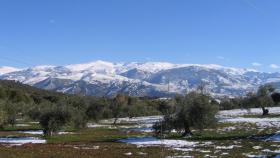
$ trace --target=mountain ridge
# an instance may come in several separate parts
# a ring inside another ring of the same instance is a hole
[[[250,69],[226,67],[220,65],[212,64],[205,65],[199,64],[176,64],[165,62],[138,62],[116,63],[98,60],[98,61],[81,64],[75,64],[63,66],[42,65],[23,69],[11,69],[11,71],[0,71],[0,79],[7,80],[14,80],[43,89],[53,90],[66,93],[99,96],[112,96],[118,93],[123,93],[135,96],[156,96],[161,97],[178,94],[183,94],[195,89],[201,84],[205,84],[208,92],[215,96],[227,95],[230,96],[242,96],[249,92],[254,91],[262,84],[273,83],[275,86],[280,80],[280,73],[271,73],[261,72]]]

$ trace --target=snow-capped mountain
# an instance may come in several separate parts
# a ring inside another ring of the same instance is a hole
[[[90,62],[90,63],[61,66],[44,65],[23,69],[9,68],[5,67],[0,69],[0,79],[13,80],[41,88],[50,90],[54,90],[66,93],[87,95],[104,96],[112,96],[118,93],[124,93],[135,96],[164,96],[173,95],[177,93],[183,94],[195,89],[200,85],[204,84],[210,93],[217,96],[223,95],[238,96],[244,95],[251,91],[255,91],[261,84],[272,83],[275,85],[280,85],[280,73],[270,73],[258,72],[254,70],[224,67],[219,65],[175,64],[163,62],[146,62],[114,63],[103,61]]]
[[[0,75],[13,72],[21,70],[13,67],[2,66],[4,67],[0,67]]]

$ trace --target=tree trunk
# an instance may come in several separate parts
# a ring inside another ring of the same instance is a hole
[[[0,125],[0,130],[4,130],[4,125]]]
[[[44,136],[53,136],[54,132],[51,130],[43,130]]]
[[[193,134],[190,129],[188,124],[185,124],[184,130],[185,130],[182,136],[184,137],[189,135],[190,136],[194,135]]]
[[[44,136],[47,136],[48,134],[46,129],[43,129],[43,132]]]
[[[113,124],[116,125],[118,118],[116,117]]]
[[[269,114],[269,110],[264,107],[262,107],[263,115],[264,116]]]

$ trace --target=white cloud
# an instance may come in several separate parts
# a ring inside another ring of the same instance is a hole
[[[279,66],[275,64],[271,64],[270,67],[271,68],[275,69],[279,69],[280,67]]]
[[[252,65],[252,66],[257,67],[262,66],[262,64],[257,62],[253,62]]]

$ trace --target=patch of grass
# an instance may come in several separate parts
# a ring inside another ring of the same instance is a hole
[[[268,136],[276,132],[279,129],[274,128],[270,128],[266,130],[259,130],[259,128],[254,124],[249,124],[234,123],[236,124],[230,123],[219,123],[216,128],[203,130],[204,131],[193,130],[193,136],[188,138],[184,138],[187,140],[196,141],[208,141],[229,140],[238,140],[242,139],[245,140],[249,140],[256,137],[263,137]],[[176,133],[171,133],[171,134],[167,136],[167,138],[172,139],[182,139],[181,135]],[[226,130],[226,128],[230,128],[231,127],[235,127],[232,129]]]
[[[251,115],[244,115],[241,117],[248,118],[279,118],[280,116],[279,114],[275,114],[263,115],[255,115],[249,114]]]
[[[3,131],[21,131],[34,130],[38,130],[42,129],[40,125],[39,124],[35,124],[29,123],[31,124],[26,124],[29,126],[13,126],[9,125],[11,126],[6,126]]]
[[[79,158],[77,157],[86,158],[123,158],[127,157],[140,158],[154,158],[171,156],[179,152],[176,151],[168,150],[167,149],[163,150],[159,147],[137,148],[136,146],[116,143],[104,142],[100,143],[96,143],[93,145],[101,147],[98,149],[87,149],[87,147],[90,148],[90,146],[86,145],[82,147],[74,144],[72,145],[57,144],[37,145],[28,145],[21,147],[11,147],[13,148],[0,147],[0,157],[7,158],[47,158]],[[127,153],[133,154],[130,156],[124,155]]]
[[[47,139],[48,143],[69,143],[73,142],[78,143],[107,142],[114,142],[115,140],[129,137],[142,136],[143,136],[143,134],[134,132],[128,132],[130,133],[125,132],[115,129],[95,128],[87,128],[82,130],[72,131],[75,133],[73,134],[57,135],[50,137],[45,137],[43,138]]]
[[[278,150],[276,146],[272,146],[275,145],[279,145],[279,143],[273,142],[256,141],[252,140],[251,141],[245,140],[237,140],[235,141],[225,140],[223,141],[215,141],[211,142],[214,144],[207,146],[203,147],[199,147],[194,151],[189,152],[190,155],[197,157],[205,157],[206,154],[213,156],[229,158],[243,158],[248,157],[245,155],[267,155],[268,157],[272,157],[276,155],[276,153],[263,151],[264,149],[273,151]],[[208,150],[211,152],[207,153],[200,152],[201,150],[205,150],[204,151]],[[254,149],[255,146],[259,146],[262,148],[260,149]],[[227,153],[227,155],[222,155],[222,153]],[[224,149],[219,148],[224,146]]]
[[[56,135],[52,137],[46,137],[48,144],[28,144],[23,146],[17,147],[8,147],[0,146],[0,157],[11,158],[19,158],[17,157],[26,158],[32,157],[37,158],[73,158],[80,157],[87,158],[96,157],[109,158],[113,157],[117,158],[130,157],[143,158],[141,157],[158,158],[161,154],[163,158],[164,157],[171,156],[179,152],[167,149],[162,150],[162,148],[158,147],[154,147],[138,148],[134,145],[125,144],[116,142],[116,140],[129,137],[144,136],[144,134],[131,132],[128,133],[120,131],[116,129],[94,128],[88,128],[84,129],[75,131],[74,130],[75,134],[60,135]],[[125,155],[125,153],[130,153],[133,155],[129,156]],[[94,149],[95,146],[98,146],[98,149]]]
[[[20,133],[19,131],[23,131],[36,130],[40,130],[41,128],[39,124],[27,124],[30,126],[7,126],[2,130],[0,132],[0,137],[18,137],[31,136],[35,136],[33,135],[24,133]]]

